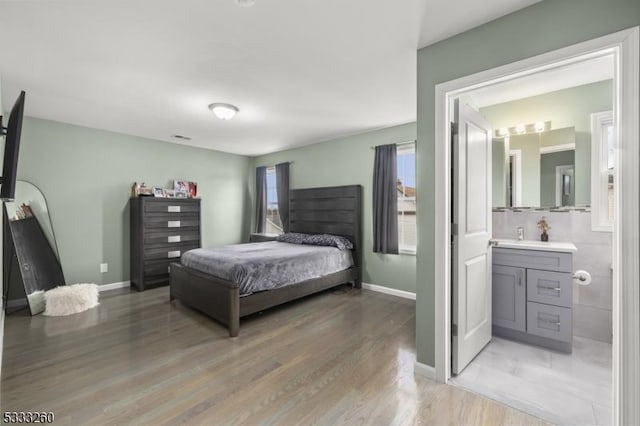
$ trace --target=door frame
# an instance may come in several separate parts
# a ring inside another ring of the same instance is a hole
[[[510,184],[511,188],[513,205],[509,207],[520,207],[522,204],[522,171],[521,173],[522,165],[522,149],[509,150],[509,156],[513,157],[511,175],[511,180]]]
[[[556,166],[555,171],[555,207],[562,207],[562,199],[564,187],[564,183],[562,181],[563,172],[570,170],[574,171],[575,176],[575,165],[559,165],[561,166]]]
[[[451,375],[451,227],[450,223],[452,188],[450,169],[452,158],[450,145],[451,135],[450,123],[452,118],[451,106],[453,99],[463,96],[473,90],[527,75],[611,53],[615,56],[614,113],[616,117],[618,142],[615,193],[617,205],[613,238],[614,263],[613,282],[613,398],[614,420],[615,424],[636,424],[640,423],[640,364],[640,268],[637,261],[640,256],[640,172],[639,108],[640,76],[639,66],[640,26],[622,31],[436,85],[435,90],[435,240],[435,379],[446,384]]]

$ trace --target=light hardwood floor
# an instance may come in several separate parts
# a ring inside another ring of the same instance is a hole
[[[206,317],[168,299],[168,289],[164,287],[140,293],[121,290],[102,293],[100,307],[84,313],[62,318],[32,317],[17,313],[6,318],[1,390],[2,411],[54,411],[57,424],[268,424],[328,424],[539,425],[543,421],[456,387],[438,384],[413,373],[415,357],[415,302],[368,291],[342,287],[270,310],[241,321],[240,337],[230,340],[225,328]]]

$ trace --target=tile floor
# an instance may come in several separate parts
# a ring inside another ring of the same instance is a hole
[[[573,354],[565,354],[500,338],[494,337],[491,342],[462,373],[452,379],[451,383],[509,405],[559,425],[612,425],[612,348],[609,344],[575,336]]]

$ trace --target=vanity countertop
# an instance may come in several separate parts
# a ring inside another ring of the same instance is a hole
[[[572,242],[554,242],[556,241],[547,242],[532,240],[521,240],[499,239],[492,239],[498,244],[493,247],[503,248],[507,248],[529,250],[534,250],[547,251],[560,252],[573,253],[577,252],[577,248]]]

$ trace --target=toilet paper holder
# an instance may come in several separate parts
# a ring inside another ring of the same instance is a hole
[[[574,283],[581,285],[590,285],[592,281],[592,278],[590,273],[584,270],[577,270],[572,276]]]

